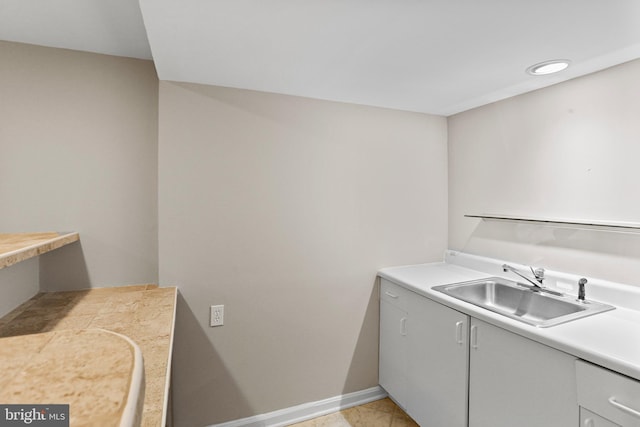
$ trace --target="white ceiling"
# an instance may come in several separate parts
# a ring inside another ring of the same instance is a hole
[[[152,59],[139,5],[137,0],[0,0],[0,40],[13,41],[31,44],[145,59]]]
[[[634,0],[140,0],[140,5],[134,0],[0,0],[0,39],[140,58],[153,58],[160,79],[242,88],[437,114],[448,115],[589,73],[640,57],[640,1]],[[554,76],[534,77],[523,71],[534,63],[557,58],[573,60],[570,68]]]

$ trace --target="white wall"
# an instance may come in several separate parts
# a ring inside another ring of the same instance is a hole
[[[39,263],[31,263],[32,268],[38,269],[42,290],[66,289],[157,282],[157,100],[158,82],[152,62],[6,42],[0,42],[0,154],[0,228],[1,232],[58,231],[79,231],[81,241],[40,257]],[[0,298],[23,299],[23,290],[14,298],[12,287],[38,277],[37,271],[18,275],[14,271],[23,267],[13,266],[0,273]]]
[[[39,285],[38,262],[37,258],[33,258],[0,270],[0,318],[36,294],[39,290]]]
[[[159,180],[160,280],[162,285],[180,285],[173,382],[176,426],[201,426],[263,413],[366,388],[377,385],[378,303],[375,284],[376,270],[385,266],[440,260],[446,247],[447,198],[446,167],[446,119],[439,117],[249,91],[160,82]],[[210,304],[225,304],[225,326],[208,328]]]
[[[455,249],[635,284],[640,272],[640,235],[621,234],[486,222],[463,218],[464,213],[498,213],[640,221],[640,200],[637,195],[640,124],[640,61],[634,62],[448,118],[239,90],[164,82],[160,83],[160,118],[158,135],[158,84],[151,62],[0,42],[0,154],[1,231],[79,230],[81,242],[0,272],[0,314],[37,291],[38,276],[44,290],[150,282],[158,280],[158,218],[161,285],[180,285],[174,370],[175,425],[190,427],[235,419],[377,385],[377,297],[374,291],[376,270],[385,266],[440,260],[448,242]],[[226,304],[225,327],[208,328],[208,305]],[[449,213],[447,219],[447,121],[448,125]]]
[[[638,166],[640,158],[640,59],[604,71],[448,117],[449,142],[449,246],[454,249],[606,279],[640,285],[640,235],[546,227],[523,224],[487,222],[465,218],[464,214],[495,213],[550,217],[640,222],[640,170]]]

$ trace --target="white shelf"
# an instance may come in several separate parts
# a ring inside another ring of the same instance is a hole
[[[593,220],[571,219],[549,218],[541,218],[495,214],[481,214],[477,215],[465,215],[465,217],[472,218],[478,218],[484,220],[520,222],[536,223],[544,225],[559,226],[563,226],[573,228],[593,228],[625,232],[640,232],[640,223],[613,221]]]

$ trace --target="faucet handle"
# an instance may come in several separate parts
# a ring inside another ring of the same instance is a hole
[[[578,288],[579,286],[578,293],[578,300],[584,302],[585,300],[585,286],[588,281],[586,278],[580,278],[578,282]]]
[[[542,284],[545,277],[545,269],[540,267],[536,268],[530,267],[532,273],[537,281]]]

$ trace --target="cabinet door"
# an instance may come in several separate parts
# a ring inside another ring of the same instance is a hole
[[[636,380],[585,361],[580,360],[576,362],[577,386],[578,402],[580,406],[589,410],[610,421],[625,427],[640,427],[640,381]]]
[[[384,300],[380,300],[380,333],[379,356],[379,383],[396,402],[402,407],[406,407],[407,379],[407,347],[406,345],[408,316],[406,311]]]
[[[581,407],[580,410],[580,427],[620,427],[620,425],[615,423],[585,409]]]
[[[469,317],[459,312],[423,297],[417,295],[409,300],[409,310],[411,321],[408,339],[408,394],[407,413],[423,427],[467,427],[468,359],[469,348],[468,341]]]
[[[551,348],[476,319],[472,319],[470,334],[470,358],[469,427],[562,427],[579,425],[579,412],[577,402],[576,379],[574,365],[576,358]]]

